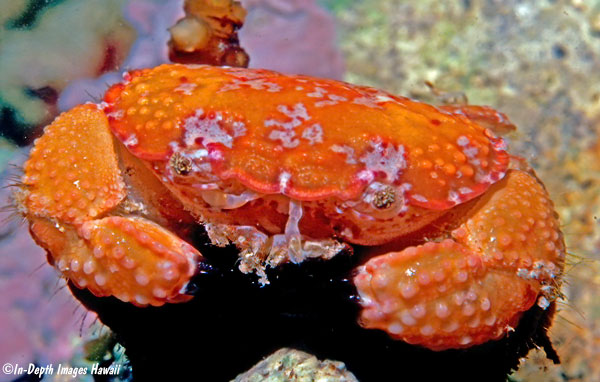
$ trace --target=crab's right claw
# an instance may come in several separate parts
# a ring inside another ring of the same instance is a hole
[[[186,285],[195,273],[197,263],[203,259],[198,251],[169,231],[142,217],[109,216],[127,195],[106,116],[96,105],[83,105],[62,114],[46,128],[43,136],[37,140],[29,160],[25,165],[24,188],[18,199],[23,213],[30,223],[30,230],[35,240],[48,251],[50,261],[70,280],[80,288],[86,288],[98,296],[115,296],[123,301],[129,301],[138,306],[155,305],[189,300],[191,296],[185,294]]]
[[[534,176],[522,171],[513,170],[501,181],[490,187],[487,194],[477,201],[461,226],[452,232],[452,238],[375,257],[360,268],[354,281],[361,298],[361,326],[384,330],[392,337],[435,350],[467,347],[499,338],[516,326],[523,312],[531,308],[536,301],[544,309],[557,296],[560,276],[564,262],[565,248],[552,204],[545,190]]]

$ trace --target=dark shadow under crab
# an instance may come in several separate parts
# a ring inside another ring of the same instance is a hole
[[[385,332],[362,329],[356,322],[359,310],[350,276],[360,257],[343,252],[329,261],[315,260],[296,265],[290,264],[268,271],[270,284],[261,288],[254,275],[245,275],[238,271],[236,264],[238,258],[235,247],[219,248],[204,244],[205,236],[202,231],[198,236],[198,246],[211,265],[194,278],[191,292],[197,296],[189,303],[142,308],[111,298],[100,298],[70,285],[75,296],[88,308],[96,312],[102,322],[115,332],[120,343],[124,345],[132,366],[134,381],[161,380],[188,380],[193,374],[203,381],[228,381],[249,368],[262,358],[282,347],[292,347],[309,352],[322,359],[328,358],[344,362],[349,370],[362,382],[408,380],[505,381],[509,372],[519,366],[519,360],[535,347],[543,347],[548,358],[558,364],[559,360],[546,333],[555,309],[554,303],[545,311],[536,305],[524,314],[517,328],[505,338],[466,349],[436,352],[390,339]]]

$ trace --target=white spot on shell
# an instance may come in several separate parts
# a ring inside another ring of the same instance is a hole
[[[337,153],[345,154],[347,158],[346,159],[346,163],[349,164],[356,164],[357,162],[355,158],[355,153],[353,148],[349,146],[345,145],[339,145],[335,144],[330,147],[330,151],[331,150]]]
[[[463,147],[469,144],[470,143],[469,139],[465,136],[460,136],[457,140],[457,144],[462,147]]]
[[[448,193],[448,197],[447,199],[451,202],[455,204],[459,204],[461,203],[463,199],[461,197],[457,192],[453,191],[449,191]]]
[[[84,273],[88,275],[93,273],[95,269],[94,263],[90,260],[89,260],[85,262],[83,268]]]
[[[377,95],[376,96],[376,101],[379,102],[383,103],[386,102],[394,102],[396,101],[392,98],[388,96],[380,94],[379,94]]]
[[[369,170],[362,170],[357,174],[357,178],[360,180],[365,182],[366,183],[370,183],[373,181],[374,177],[373,172]]]
[[[427,203],[428,201],[429,200],[425,197],[419,194],[416,194],[412,195],[412,198],[417,201],[423,203]]]
[[[175,88],[174,91],[177,92],[183,93],[185,95],[191,95],[194,89],[195,90],[197,86],[197,84],[193,83],[182,83],[182,84]]]
[[[417,304],[412,307],[411,312],[412,316],[416,318],[417,319],[424,317],[426,313],[426,309],[424,305],[422,304]]]
[[[402,322],[403,323],[408,326],[411,326],[416,325],[417,321],[415,319],[410,313],[408,310],[403,310],[400,314],[400,318]]]
[[[275,130],[271,131],[269,138],[273,140],[281,140],[283,147],[289,148],[293,148],[298,146],[300,142],[296,137],[295,128],[301,125],[305,121],[312,119],[308,114],[306,107],[301,103],[297,103],[291,108],[285,105],[278,105],[277,110],[292,121],[282,121],[274,119],[269,119],[264,122],[265,127],[275,126],[284,130]]]
[[[347,101],[347,97],[339,96],[334,94],[331,94],[327,95],[326,99],[315,102],[315,106],[318,107],[330,106],[338,104],[339,102],[343,102]]]
[[[72,261],[71,259],[70,265],[71,271],[76,272],[78,272],[80,268],[80,264],[78,260],[74,259]]]
[[[408,299],[412,298],[413,297],[418,293],[418,289],[415,285],[411,284],[404,284],[400,286],[400,292],[403,298]]]
[[[95,274],[94,279],[96,283],[98,286],[102,286],[106,284],[107,280],[106,276],[98,273],[99,274]]]
[[[361,96],[363,97],[358,97],[354,99],[353,99],[352,103],[369,107],[369,108],[382,109],[382,107],[378,104],[376,100],[369,96]]]
[[[305,129],[302,134],[302,138],[308,140],[310,145],[314,145],[316,143],[322,143],[323,141],[323,130],[320,124],[315,124]]]
[[[224,85],[218,92],[224,92],[228,91],[241,89],[243,87],[249,88],[257,90],[265,90],[268,92],[277,92],[281,91],[281,87],[274,83],[270,82],[263,78],[247,78],[251,76],[245,76],[246,78],[243,77],[239,78],[234,78],[231,82]]]
[[[174,268],[170,268],[162,271],[162,276],[165,280],[170,281],[174,280],[176,278],[177,274],[177,273]]]
[[[144,286],[148,284],[150,280],[149,280],[148,276],[143,273],[140,272],[135,275],[135,279],[138,284],[142,286]]]
[[[322,88],[317,86],[313,92],[305,94],[309,97],[318,98],[322,98],[325,94],[326,96],[327,92],[326,90]]]
[[[481,309],[484,311],[488,311],[490,309],[491,305],[491,303],[489,299],[487,298],[483,298],[481,302]]]
[[[434,332],[434,328],[430,325],[425,325],[420,329],[420,333],[425,336],[429,336],[433,334]]]
[[[219,112],[213,113],[206,115],[202,109],[198,109],[193,116],[186,118],[183,123],[185,132],[184,141],[187,146],[191,146],[195,145],[197,139],[202,139],[202,144],[205,148],[208,144],[215,143],[220,143],[229,148],[232,148],[232,143],[234,138],[244,135],[246,131],[245,125],[241,122],[237,121],[228,124],[232,131],[228,132],[223,121],[223,115]]]
[[[401,324],[397,323],[393,323],[388,326],[388,331],[393,334],[397,334],[395,335],[401,334],[404,330],[403,326]]]
[[[292,148],[296,147],[300,144],[299,140],[294,138],[296,134],[294,131],[286,131],[274,130],[269,134],[269,139],[274,140],[279,140],[282,142],[282,146],[288,148]]]
[[[280,174],[279,179],[280,193],[285,193],[286,190],[288,186],[289,181],[291,177],[291,174],[287,172],[284,172]]]
[[[374,173],[381,172],[385,174],[386,179],[389,183],[396,181],[401,170],[405,169],[407,164],[404,155],[404,146],[400,145],[397,146],[389,144],[385,144],[379,139],[370,142],[371,150],[364,154],[359,160],[366,165],[366,169]]]
[[[450,314],[450,310],[449,310],[447,305],[443,303],[438,303],[435,308],[436,315],[440,318],[445,318],[449,316]]]
[[[157,298],[165,298],[167,294],[167,293],[164,289],[157,287],[153,289],[153,295]]]
[[[124,115],[124,111],[123,110],[119,110],[114,112],[108,113],[105,115],[109,118],[118,119],[116,120],[122,119]]]
[[[448,333],[450,333],[458,329],[459,328],[459,324],[457,322],[453,321],[444,326],[443,330]]]
[[[135,134],[131,134],[124,142],[124,145],[128,147],[136,146],[138,144],[138,140],[136,135]]]

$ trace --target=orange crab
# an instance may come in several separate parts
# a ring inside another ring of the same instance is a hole
[[[279,74],[271,71],[205,66],[165,65],[126,74],[124,82],[108,89],[103,103],[79,106],[59,116],[38,139],[25,166],[24,187],[17,197],[35,240],[48,251],[50,261],[79,288],[87,288],[97,296],[111,296],[141,306],[187,301],[186,286],[207,260],[188,243],[190,226],[202,223],[214,245],[236,244],[240,251],[239,269],[246,273],[255,272],[264,285],[269,282],[264,268],[316,258],[329,259],[353,243],[362,262],[353,277],[362,309],[359,322],[362,327],[385,330],[391,337],[436,350],[467,347],[499,338],[517,324],[521,315],[536,303],[545,309],[557,296],[566,251],[556,214],[544,187],[523,161],[507,154],[505,142],[486,127],[513,127],[504,115],[486,107],[464,106],[436,107],[374,89],[329,80]]]

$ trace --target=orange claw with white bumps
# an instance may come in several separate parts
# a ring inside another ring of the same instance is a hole
[[[87,104],[76,108],[61,115],[45,129],[43,136],[37,140],[25,165],[24,183],[27,187],[18,196],[24,214],[30,222],[30,230],[35,240],[49,252],[49,260],[70,280],[80,288],[87,288],[97,296],[115,296],[124,301],[130,301],[139,306],[154,305],[158,306],[168,302],[187,301],[192,297],[181,293],[192,275],[201,256],[193,247],[158,225],[141,217],[129,217],[111,216],[126,199],[127,193],[106,116],[97,106]]]
[[[75,284],[100,296],[111,295],[142,306],[187,300],[183,290],[203,257],[184,240],[189,239],[185,224],[203,224],[213,245],[235,244],[240,250],[239,269],[246,273],[256,273],[263,284],[269,284],[266,268],[318,258],[329,259],[352,243],[363,247],[354,280],[362,307],[360,326],[386,331],[391,337],[437,350],[471,346],[499,338],[517,324],[522,313],[536,304],[545,309],[558,296],[565,250],[553,205],[534,172],[506,153],[506,143],[494,133],[515,128],[505,116],[488,107],[466,106],[436,107],[370,88],[324,79],[285,75],[269,71],[205,66],[167,65],[126,73],[124,82],[109,88],[101,105],[84,105],[60,116],[39,140],[25,169],[25,190],[19,198],[35,239],[50,252],[53,263]]]
[[[451,237],[438,242],[431,242],[373,258],[359,268],[355,281],[364,309],[361,315],[361,324],[366,327],[385,330],[393,337],[439,350],[471,346],[501,337],[518,323],[520,316],[536,302],[544,309],[555,299],[565,250],[552,204],[540,183],[528,173],[511,169],[504,179],[490,187],[490,193],[477,201],[464,216],[465,221],[450,233]]]

